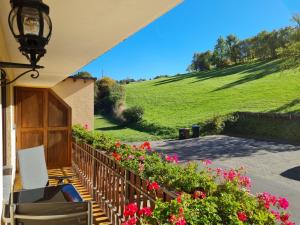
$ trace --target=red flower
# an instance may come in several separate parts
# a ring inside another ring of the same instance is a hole
[[[281,221],[283,222],[287,222],[290,216],[290,214],[284,214],[280,216]]]
[[[150,191],[154,190],[158,190],[160,187],[158,183],[156,182],[151,182],[153,183],[149,183],[148,186],[148,190]]]
[[[120,161],[121,159],[121,155],[115,152],[111,154],[113,155],[111,156],[113,156],[115,160]]]
[[[115,143],[115,147],[119,148],[121,145],[120,141],[118,141]]]
[[[177,202],[180,203],[182,203],[182,199],[180,194],[177,198]]]
[[[241,221],[243,221],[243,222],[247,220],[247,214],[246,216],[245,212],[239,211],[241,212],[237,212],[238,219]]]
[[[184,210],[181,206],[179,209],[179,214],[182,215],[184,211]]]
[[[285,198],[279,197],[278,199],[278,203],[281,208],[285,210],[289,207],[289,203]]]
[[[206,198],[206,196],[205,192],[197,191],[195,191],[194,194],[194,198],[197,199],[199,198],[202,199]]]
[[[152,212],[151,208],[147,207],[142,208],[139,212],[138,211],[139,216],[143,216],[144,215],[149,217],[152,216]]]
[[[136,203],[133,203],[129,204],[125,206],[124,215],[126,217],[130,216],[131,217],[135,216],[134,215],[138,210],[137,204]]]
[[[151,150],[151,146],[150,142],[147,141],[145,142],[141,145],[140,144],[140,149],[145,150],[143,149],[150,150]]]
[[[135,225],[137,223],[137,219],[134,217],[133,217],[129,219],[123,223],[121,224],[124,225]]]

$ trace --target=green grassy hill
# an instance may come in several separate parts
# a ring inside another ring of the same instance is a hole
[[[208,71],[183,74],[167,78],[156,79],[149,81],[132,83],[126,86],[126,102],[127,106],[141,105],[145,110],[144,118],[147,122],[162,126],[175,128],[192,126],[192,124],[204,121],[216,115],[221,115],[237,111],[268,112],[297,112],[300,108],[300,69],[280,70],[280,61],[276,60],[269,62],[260,62],[244,65],[239,65],[221,70]],[[126,133],[117,129],[109,132],[115,137],[126,140]],[[101,127],[103,123],[97,122],[96,127]],[[136,139],[141,139],[138,133]]]

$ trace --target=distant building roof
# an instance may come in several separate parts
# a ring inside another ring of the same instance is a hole
[[[98,79],[94,77],[82,77],[72,76],[67,77],[75,80],[92,80],[96,81]]]

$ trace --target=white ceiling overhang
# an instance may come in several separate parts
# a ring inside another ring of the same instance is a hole
[[[125,39],[150,23],[179,4],[183,0],[43,0],[50,8],[50,15],[53,25],[53,33],[50,42],[46,48],[48,53],[40,60],[39,64],[46,67],[40,71],[40,77],[34,81],[29,76],[23,77],[16,82],[16,85],[39,87],[51,87],[93,60],[106,52]],[[18,49],[18,44],[14,39],[8,27],[8,14],[11,8],[9,4],[9,0],[0,0],[0,25],[2,28],[9,55],[8,61],[24,63],[28,63],[24,56],[22,56]],[[15,70],[15,74],[21,73],[21,70]]]

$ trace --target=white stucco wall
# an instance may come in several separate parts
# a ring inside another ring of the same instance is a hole
[[[55,93],[63,99],[72,109],[72,125],[79,124],[83,125],[87,124],[89,130],[93,130],[94,128],[94,80],[76,79],[71,78],[67,78],[67,79],[59,83],[51,89],[55,92]]]

